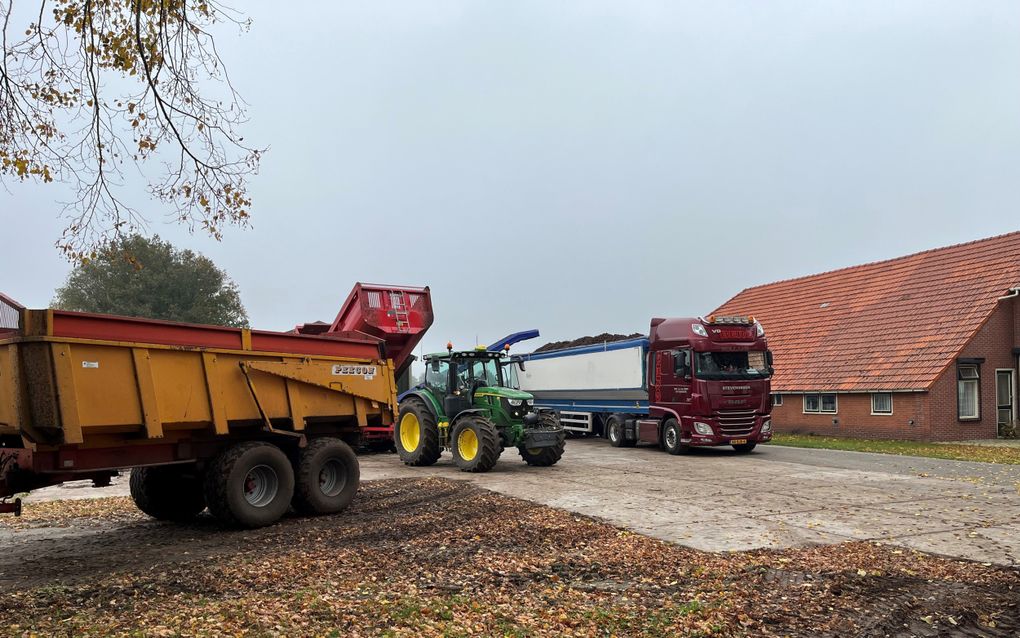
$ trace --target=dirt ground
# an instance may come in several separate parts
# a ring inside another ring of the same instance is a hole
[[[1020,634],[1020,573],[1016,569],[941,558],[869,542],[740,553],[701,552],[629,532],[594,519],[489,492],[460,480],[428,478],[367,481],[349,512],[328,518],[289,518],[270,528],[246,532],[222,530],[207,515],[190,525],[161,524],[144,517],[124,498],[38,503],[22,519],[0,518],[0,629],[5,635],[416,636],[1015,636]]]

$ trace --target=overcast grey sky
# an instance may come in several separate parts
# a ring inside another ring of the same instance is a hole
[[[331,319],[355,280],[432,286],[437,320],[424,345],[487,343],[513,330],[538,327],[545,341],[596,333],[646,331],[650,316],[703,315],[744,287],[1017,230],[1020,218],[1020,2],[1002,2],[830,2],[446,1],[285,3],[247,0],[241,5],[255,24],[246,36],[225,28],[218,42],[236,84],[252,108],[245,139],[272,147],[253,183],[254,229],[228,232],[222,244],[165,224],[158,203],[147,206],[152,231],[213,257],[238,283],[255,327],[283,330],[305,320]],[[64,225],[55,202],[69,197],[57,187],[11,184],[1,195],[0,289],[33,307],[47,305],[69,269],[52,246]]]

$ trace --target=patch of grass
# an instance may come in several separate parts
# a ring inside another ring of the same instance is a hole
[[[773,436],[772,444],[776,445],[807,448],[830,449],[912,456],[1003,464],[1020,465],[1020,447],[1007,447],[930,443],[900,440],[872,440],[793,434],[777,434]]]

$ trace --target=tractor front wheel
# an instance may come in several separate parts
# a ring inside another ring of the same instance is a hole
[[[488,418],[473,416],[466,416],[456,423],[452,430],[450,443],[455,463],[461,471],[472,472],[486,472],[495,466],[502,450],[501,439],[495,426]]]
[[[407,398],[400,404],[399,415],[394,431],[394,444],[401,459],[407,466],[428,466],[434,464],[441,456],[439,433],[436,418],[424,403],[419,398]]]
[[[541,413],[538,428],[545,430],[560,430],[560,436],[555,446],[536,448],[528,448],[522,445],[518,449],[521,457],[528,465],[546,467],[556,464],[562,457],[565,447],[566,431],[562,429],[559,419],[552,413]]]

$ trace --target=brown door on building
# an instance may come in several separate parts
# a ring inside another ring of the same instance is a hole
[[[997,412],[997,422],[999,426],[1011,424],[1014,420],[1015,398],[1015,393],[1014,370],[996,370],[996,390]]]

